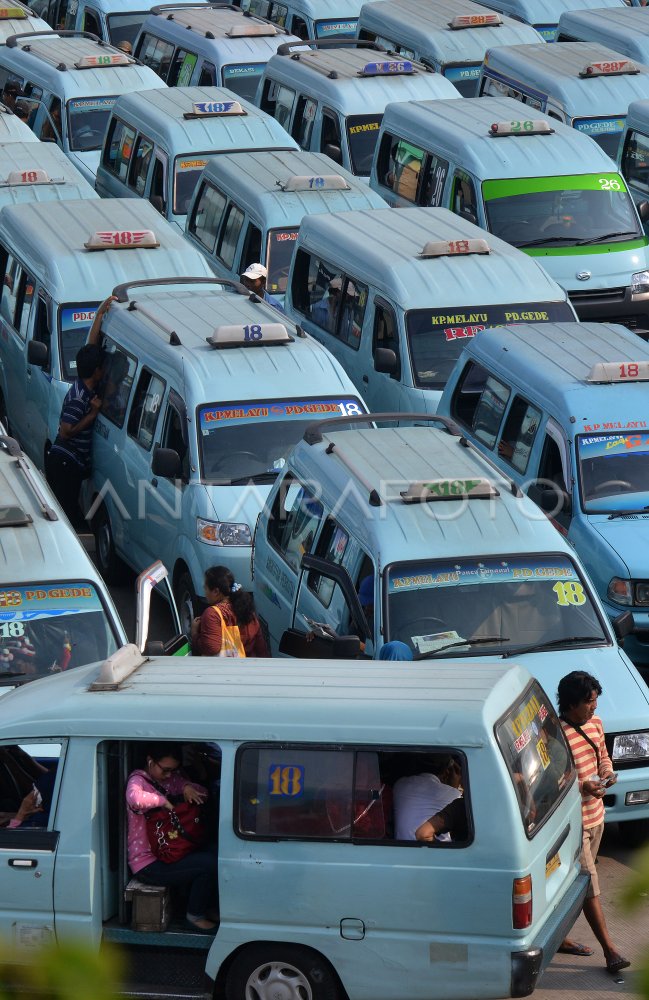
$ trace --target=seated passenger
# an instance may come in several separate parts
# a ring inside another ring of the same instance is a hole
[[[468,818],[464,798],[458,798],[451,802],[439,812],[432,816],[418,827],[416,831],[416,839],[422,841],[443,840],[446,833],[455,841],[468,841]]]
[[[145,769],[135,769],[129,777],[126,788],[126,796],[128,823],[128,863],[133,875],[146,884],[186,888],[188,892],[186,919],[191,929],[207,933],[216,931],[218,895],[218,860],[216,848],[197,848],[178,860],[169,863],[158,860],[151,848],[147,832],[146,813],[153,809],[163,808],[173,813],[175,799],[201,805],[207,800],[207,790],[201,785],[188,781],[180,770],[180,746],[151,745],[147,752]]]
[[[461,777],[461,768],[455,758],[449,754],[441,754],[425,759],[426,771],[401,778],[396,781],[393,790],[395,817],[395,840],[418,840],[417,831],[424,822],[461,796],[459,788]],[[446,833],[441,839],[451,839]]]

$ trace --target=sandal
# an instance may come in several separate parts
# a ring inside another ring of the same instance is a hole
[[[620,957],[612,961],[607,962],[606,967],[607,971],[612,974],[616,974],[631,966],[631,962],[620,956]]]
[[[594,955],[594,950],[586,945],[578,943],[568,945],[562,945],[557,949],[558,953],[567,954],[586,957]]]

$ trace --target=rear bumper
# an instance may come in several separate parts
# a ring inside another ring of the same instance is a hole
[[[581,911],[590,880],[590,876],[579,873],[562,900],[561,911],[550,916],[544,925],[538,937],[530,948],[520,952],[513,952],[511,956],[511,974],[510,997],[525,997],[530,995],[536,987],[539,977],[552,960],[559,946],[570,930]]]

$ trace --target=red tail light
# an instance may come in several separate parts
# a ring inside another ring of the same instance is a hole
[[[514,929],[523,929],[527,928],[532,924],[533,906],[532,881],[531,874],[524,877],[513,880],[512,906],[512,920]]]

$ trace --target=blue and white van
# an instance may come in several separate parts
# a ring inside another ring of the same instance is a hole
[[[61,200],[96,198],[97,194],[88,182],[56,144],[37,141],[0,143],[0,208],[6,205]]]
[[[589,880],[580,874],[581,808],[574,767],[548,694],[520,666],[461,664],[372,664],[251,660],[145,658],[127,646],[108,661],[10,693],[3,705],[0,746],[3,757],[18,747],[42,761],[52,775],[39,827],[0,831],[0,933],[17,937],[10,958],[17,965],[38,962],[40,942],[71,939],[95,951],[112,941],[131,957],[140,995],[159,996],[181,969],[184,996],[207,998],[220,993],[225,1000],[272,994],[258,985],[270,983],[276,996],[334,1000],[438,1000],[441,996],[462,1000],[529,995],[579,912]],[[125,785],[129,774],[142,763],[153,741],[175,742],[178,755],[221,775],[209,781],[214,829],[205,847],[218,859],[218,926],[210,936],[187,929],[179,904],[169,923],[170,890],[145,887],[126,867]],[[427,770],[444,753],[459,765],[463,791],[454,841],[396,840],[390,790],[400,777]],[[453,918],[430,901],[453,899]],[[124,994],[134,993],[133,978],[119,984]]]
[[[98,304],[109,295],[116,282],[162,276],[210,276],[212,272],[204,258],[146,202],[127,199],[104,200],[90,196],[87,200],[55,201],[7,206],[0,213],[0,420],[19,438],[21,445],[37,465],[43,469],[45,456],[56,435],[63,398],[76,374],[76,353],[85,341]]]
[[[556,41],[560,17],[566,10],[574,10],[613,7],[622,7],[629,0],[486,0],[482,5],[532,25],[543,39],[548,42]]]
[[[300,227],[284,305],[287,313],[335,355],[372,410],[435,412],[441,392],[466,340],[486,327],[515,322],[541,322],[576,318],[565,292],[533,259],[445,209],[404,209],[397,212],[387,208],[304,216]]]
[[[136,42],[134,52],[138,59],[153,70],[170,86],[226,87],[241,97],[254,101],[264,66],[280,45],[296,38],[277,25],[251,15],[225,3],[167,4],[155,6],[144,22]]]
[[[297,149],[297,145],[274,119],[243,98],[235,100],[235,95],[226,89],[211,87],[172,87],[124,95],[117,100],[112,110],[96,179],[96,189],[102,196],[146,198],[171,222],[184,232],[188,207],[202,171],[212,156],[233,150]]]
[[[649,424],[645,408],[649,375],[649,346],[619,327],[589,323],[492,330],[465,347],[440,401],[439,412],[447,415],[542,508],[579,554],[611,620],[628,607],[633,612],[636,631],[625,640],[625,650],[649,679],[649,512]]]
[[[265,18],[279,25],[301,39],[322,39],[355,38],[357,33],[358,17],[362,4],[362,0],[234,0],[236,5],[256,16]]]
[[[275,484],[256,528],[253,557],[256,609],[267,625],[273,652],[296,643],[295,632],[328,628],[337,638],[355,634],[364,644],[364,656],[376,657],[385,642],[405,642],[418,662],[448,657],[450,664],[479,663],[478,671],[508,659],[523,664],[554,697],[559,680],[576,666],[595,674],[604,688],[599,704],[620,780],[605,800],[607,822],[620,821],[630,837],[649,827],[649,740],[646,723],[649,706],[649,689],[617,642],[632,628],[632,615],[621,613],[614,630],[577,554],[509,475],[462,437],[464,428],[441,416],[374,414],[378,427],[359,417],[345,427],[340,419],[315,422],[289,455],[282,477]],[[483,412],[487,422],[497,401],[485,401]],[[450,683],[455,684],[455,666],[450,666]],[[286,629],[294,632],[281,641]]]
[[[631,195],[638,205],[649,197],[649,99],[632,103],[629,108],[621,141],[619,145],[617,162]],[[649,222],[645,221],[645,231],[649,231]]]
[[[585,42],[561,43],[550,46],[515,46],[492,49],[486,54],[479,85],[479,95],[504,96],[515,98],[536,111],[541,111],[549,117],[568,124],[594,139],[611,158],[615,160],[627,110],[632,101],[649,97],[649,66],[623,59],[612,48]]]
[[[58,14],[64,11],[65,28],[90,32],[115,46],[124,46],[124,51],[131,53],[142,25],[149,14],[153,4],[136,0],[50,0],[50,7],[58,8]],[[56,27],[56,20],[48,18],[53,27]],[[194,0],[199,4],[201,0]]]
[[[558,41],[573,42],[577,41],[598,43],[604,45],[637,62],[649,64],[649,13],[646,9],[626,7],[620,8],[614,7],[600,9],[567,11],[561,16],[558,31]]]
[[[376,42],[406,59],[414,59],[432,67],[453,83],[463,97],[476,96],[479,76],[485,53],[491,46],[535,43],[540,39],[533,28],[514,19],[486,11],[483,6],[468,0],[389,0],[364,4],[359,18],[358,33],[360,38]]]
[[[431,68],[412,61],[399,58],[373,43],[342,41],[313,42],[311,49],[288,44],[281,46],[265,68],[256,101],[262,109],[277,119],[303,150],[322,152],[355,175],[368,177],[383,112],[388,102],[461,96],[451,83]]]
[[[40,17],[36,15],[35,10],[17,0],[12,4],[0,9],[0,45],[5,44],[6,38],[19,32],[32,31],[49,31],[49,25]]]
[[[39,142],[38,138],[23,120],[5,105],[0,102],[0,142],[3,146],[8,143],[15,142],[25,143],[28,142]]]
[[[446,207],[534,257],[567,292],[580,319],[620,321],[642,335],[649,335],[649,253],[640,218],[623,179],[607,155],[592,139],[551,118],[522,118],[523,105],[509,97],[482,97],[463,100],[460,105],[449,101],[409,102],[387,106],[369,183],[393,206],[420,204]],[[649,203],[640,206],[641,217],[649,220]]]
[[[10,80],[18,82],[27,101],[33,109],[29,124],[39,139],[57,143],[89,182],[93,184],[110,111],[119,93],[164,86],[156,74],[126,54],[82,32],[48,32],[11,36],[0,50],[0,89]]]
[[[244,587],[249,584],[252,537],[257,517],[290,449],[314,415],[362,414],[367,410],[341,367],[320,345],[239,284],[223,287],[217,279],[134,281],[115,290],[119,300],[102,321],[102,342],[120,372],[126,367],[129,373],[115,406],[105,405],[94,423],[93,476],[87,485],[88,506],[93,516],[98,564],[105,577],[112,577],[120,559],[139,572],[151,562],[151,552],[167,565],[186,634],[198,607],[195,595],[202,595],[204,574],[209,566],[225,563]]]
[[[266,291],[281,303],[285,294],[289,270],[300,224],[305,215],[359,209],[385,208],[385,201],[363,182],[341,167],[333,167],[330,159],[320,152],[274,151],[224,154],[210,159],[201,176],[188,214],[186,237],[204,252],[218,276],[237,279],[251,263],[259,262],[267,268]]]

